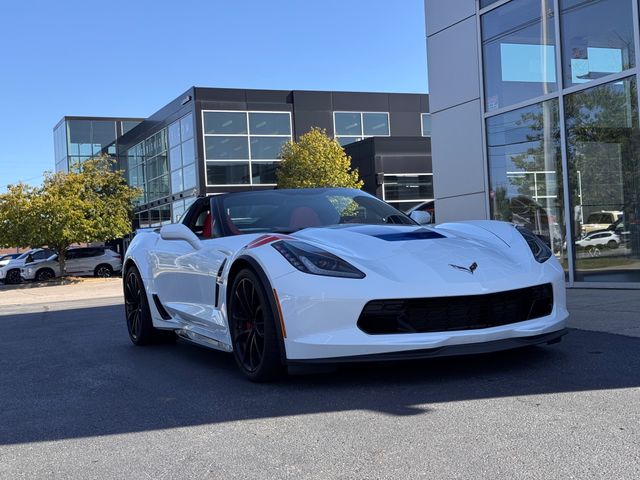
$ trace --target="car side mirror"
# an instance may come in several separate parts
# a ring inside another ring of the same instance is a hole
[[[409,216],[420,225],[426,225],[431,223],[431,216],[428,212],[424,211],[415,210],[411,212]]]
[[[202,244],[200,240],[189,228],[182,224],[170,224],[161,227],[160,232],[160,237],[164,240],[172,241],[175,240],[181,240],[188,243],[196,250],[202,249]]]

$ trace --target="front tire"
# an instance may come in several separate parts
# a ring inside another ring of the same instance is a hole
[[[138,270],[135,266],[131,266],[127,271],[123,281],[125,304],[125,310],[127,327],[130,339],[135,345],[140,346],[163,342],[176,339],[175,332],[157,329],[153,325],[150,308],[142,279]]]
[[[246,377],[255,382],[266,382],[271,381],[281,376],[284,370],[281,359],[278,335],[275,324],[275,315],[270,305],[264,286],[254,272],[248,269],[243,269],[238,273],[233,282],[228,303],[230,330],[234,356],[237,364]]]
[[[21,283],[20,270],[16,269],[14,269],[7,272],[5,280],[6,285],[7,284],[17,284]]]

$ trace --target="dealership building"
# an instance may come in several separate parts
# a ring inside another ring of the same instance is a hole
[[[565,268],[569,287],[619,287],[640,288],[640,141],[637,79],[640,50],[638,2],[634,0],[425,0],[434,184],[438,221],[465,219],[501,219],[521,224],[546,239]]]
[[[198,196],[243,190],[274,188],[281,147],[287,141],[296,140],[313,127],[325,129],[328,135],[338,140],[352,158],[352,166],[359,169],[366,190],[403,209],[433,199],[428,95],[422,94],[230,89],[192,87],[146,119],[108,119],[65,117],[54,129],[57,170],[70,170],[95,154],[106,153],[116,157],[130,185],[140,187],[142,192],[135,210],[135,223],[141,227],[156,226],[175,221]],[[110,132],[109,142],[98,140],[93,135],[98,126]]]

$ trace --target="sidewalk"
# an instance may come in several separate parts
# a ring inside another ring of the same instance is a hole
[[[640,337],[640,290],[585,289],[567,289],[567,303],[570,314],[569,327],[573,328],[617,334],[629,336]]]
[[[36,285],[30,283],[13,286],[0,286],[0,315],[7,315],[17,313],[42,312],[53,310],[67,310],[78,306],[97,305],[111,305],[123,302],[122,279],[117,277],[108,279],[96,278],[79,278],[69,279],[70,283],[64,284],[53,283]]]

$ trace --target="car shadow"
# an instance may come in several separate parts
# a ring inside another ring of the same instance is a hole
[[[465,400],[636,387],[640,385],[640,338],[572,329],[561,344],[544,347],[534,347],[491,354],[401,362],[349,364],[327,374],[289,376],[272,384],[254,384],[242,378],[231,355],[207,349],[181,341],[174,345],[135,347],[129,341],[124,324],[122,306],[100,307],[0,317],[4,334],[0,339],[0,444],[9,444],[115,434],[254,419],[354,410],[370,410],[389,415],[428,415],[434,404]]]

